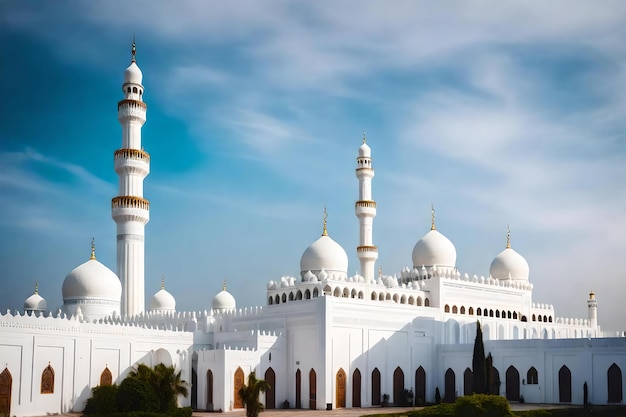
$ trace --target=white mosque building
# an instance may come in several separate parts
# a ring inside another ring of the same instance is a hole
[[[34,416],[82,410],[94,386],[119,383],[137,363],[174,365],[191,384],[189,398],[179,398],[180,405],[198,409],[231,411],[244,408],[236,393],[251,371],[268,381],[271,387],[261,398],[267,408],[303,408],[318,409],[379,406],[383,402],[400,403],[409,390],[415,404],[434,401],[437,389],[446,401],[471,392],[472,349],[478,321],[483,329],[486,352],[491,352],[499,382],[494,390],[512,401],[583,404],[585,383],[591,404],[623,403],[626,365],[626,338],[606,336],[598,326],[596,294],[589,293],[587,318],[559,318],[552,305],[534,302],[527,261],[511,247],[509,235],[504,250],[493,259],[488,277],[465,274],[456,269],[456,246],[436,228],[434,210],[430,230],[413,247],[411,265],[389,277],[375,271],[378,250],[373,241],[373,221],[377,211],[372,191],[373,167],[372,151],[364,139],[355,161],[359,195],[354,208],[360,225],[359,258],[361,275],[348,276],[348,254],[329,236],[325,218],[321,236],[305,250],[300,261],[300,277],[283,277],[267,282],[266,306],[238,308],[234,297],[225,288],[201,311],[177,312],[175,298],[163,287],[150,299],[148,310],[144,305],[144,228],[149,219],[149,202],[143,196],[143,181],[150,171],[150,157],[141,145],[141,129],[146,119],[142,73],[136,63],[134,43],[131,62],[124,74],[123,98],[118,104],[118,118],[122,128],[122,147],[114,153],[115,170],[119,177],[119,196],[112,198],[112,216],[117,225],[117,274],[98,261],[93,243],[90,258],[70,272],[62,285],[63,308],[52,313],[38,291],[26,299],[23,311],[0,313],[0,416]]]

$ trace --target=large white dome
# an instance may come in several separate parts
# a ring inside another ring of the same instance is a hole
[[[442,234],[433,228],[422,238],[415,244],[412,252],[413,268],[436,266],[456,267],[456,249],[452,242]]]
[[[212,301],[211,306],[212,310],[225,311],[236,310],[236,300],[225,288],[215,296]]]
[[[528,280],[529,274],[529,266],[525,258],[510,247],[507,247],[495,257],[490,266],[490,275],[494,278],[501,280],[505,280],[509,279],[516,280]]]
[[[325,233],[306,249],[303,254],[300,261],[301,273],[302,279],[309,270],[316,275],[319,271],[324,270],[331,276],[336,275],[347,277],[348,263],[348,257],[344,249],[336,242]]]
[[[154,311],[175,311],[176,303],[175,299],[163,286],[158,292],[154,294],[150,301],[150,309]]]
[[[62,291],[64,302],[74,300],[106,300],[120,302],[122,289],[120,281],[116,274],[93,257],[91,259],[72,270],[66,277],[62,286]]]

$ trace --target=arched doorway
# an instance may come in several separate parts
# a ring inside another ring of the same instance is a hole
[[[472,370],[468,367],[464,372],[464,395],[472,395],[473,391],[473,374]]]
[[[424,369],[421,365],[415,372],[415,405],[420,406],[424,405],[426,401],[426,374]]]
[[[336,408],[345,408],[346,404],[346,375],[344,369],[340,368],[336,375]]]
[[[445,374],[445,387],[444,402],[454,402],[455,398],[455,375],[454,371],[449,367]]]
[[[499,372],[497,368],[492,366],[490,374],[489,391],[491,395],[500,395],[500,381],[501,383]]]
[[[518,370],[514,366],[510,366],[506,372],[506,396],[507,400],[512,401],[519,401],[520,393],[520,379]]]
[[[196,371],[193,367],[192,369],[191,388],[191,405],[192,409],[197,409],[197,375]]]
[[[244,382],[244,373],[241,367],[238,367],[234,374],[234,390],[233,409],[239,409],[244,408],[242,399],[239,395],[239,389],[243,388]]]
[[[296,383],[295,390],[296,388],[295,396],[296,400],[295,407],[296,409],[300,409],[302,408],[301,397],[301,371],[298,369],[296,372]]]
[[[372,382],[371,386],[372,392],[371,391],[372,401],[372,405],[381,405],[381,375],[379,370],[376,368],[372,371],[371,378]]]
[[[353,408],[357,407],[361,407],[361,374],[358,368],[353,372],[352,391],[352,406]]]
[[[559,402],[571,402],[571,372],[568,367],[564,365],[560,368],[559,373]]]
[[[213,381],[213,374],[210,368],[207,372],[206,378],[207,384],[207,400],[206,409],[212,411],[213,409],[213,388],[214,390]]]
[[[394,372],[393,377],[393,403],[396,405],[403,405],[404,391],[404,374],[401,368],[397,367]]]
[[[10,371],[6,367],[1,374],[0,372],[0,416],[11,416],[11,411],[10,413],[11,405],[12,378]]]
[[[316,373],[314,369],[311,369],[310,373],[309,374],[309,409],[316,409]]]
[[[620,367],[614,362],[609,368],[607,372],[607,376],[608,400],[609,403],[621,403],[623,398],[622,392],[622,373]]]
[[[272,409],[276,408],[275,403],[275,388],[276,380],[275,373],[271,367],[266,370],[264,377],[264,379],[268,384],[269,386],[265,392],[265,409]]]

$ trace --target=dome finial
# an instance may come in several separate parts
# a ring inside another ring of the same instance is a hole
[[[379,277],[380,278],[382,278],[383,275],[382,266],[383,265],[379,265],[379,271],[378,269]]]
[[[164,290],[165,289],[164,282],[164,274],[162,274],[161,286],[161,290]]]
[[[133,32],[132,52],[131,50],[132,55],[132,59],[131,62],[136,62],[136,48],[135,35]]]
[[[435,221],[435,212],[434,205],[431,204],[431,230],[436,230]]]
[[[323,231],[322,236],[328,236],[327,227],[327,218],[328,216],[326,207],[324,207],[323,226]]]
[[[510,239],[510,228],[508,224],[507,226],[507,241],[506,248],[509,249],[511,248]]]
[[[34,293],[37,294],[38,294],[38,281],[36,281],[35,285],[35,289]]]
[[[363,131],[363,144],[367,143],[366,142],[366,131]]]
[[[224,277],[223,282],[223,291],[226,291],[227,287],[226,284],[226,280]]]
[[[95,239],[96,238],[92,237],[91,246],[91,253],[90,260],[96,260],[95,251]]]

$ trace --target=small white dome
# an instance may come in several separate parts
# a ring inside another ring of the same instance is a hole
[[[348,256],[343,248],[325,233],[305,250],[300,261],[301,276],[303,279],[308,271],[316,274],[323,270],[333,276],[343,278],[347,277],[348,263]]]
[[[24,303],[24,311],[47,311],[47,303],[45,299],[39,295],[37,291],[26,299]]]
[[[91,259],[72,270],[66,277],[62,286],[62,293],[64,302],[68,301],[94,299],[111,301],[119,303],[121,299],[121,283],[117,275],[94,258]]]
[[[366,144],[368,143],[363,142],[363,143],[359,148],[359,157],[371,158],[371,148]]]
[[[236,301],[234,297],[230,293],[224,289],[216,295],[213,299],[211,304],[211,308],[215,310],[223,311],[236,310]]]
[[[414,268],[418,268],[421,266],[431,267],[436,265],[450,267],[454,268],[456,263],[456,249],[452,242],[446,237],[435,229],[432,229],[422,238],[415,244],[412,253],[412,257]]]
[[[490,275],[494,278],[501,280],[506,280],[510,279],[517,280],[528,280],[529,274],[529,266],[524,257],[508,246],[507,248],[497,255],[492,262],[490,268]]]
[[[142,76],[143,78],[142,72],[137,65],[135,61],[132,61],[130,65],[126,69],[124,73],[124,84],[131,83],[141,85],[142,83]]]
[[[150,309],[156,311],[175,311],[176,303],[175,299],[163,286],[158,292],[154,294],[150,302]]]

